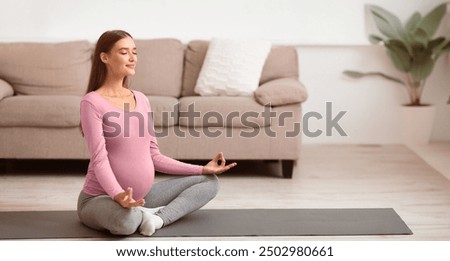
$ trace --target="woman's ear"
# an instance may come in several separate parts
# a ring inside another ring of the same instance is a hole
[[[104,52],[101,52],[100,54],[100,58],[103,63],[107,63],[108,59],[108,55]]]

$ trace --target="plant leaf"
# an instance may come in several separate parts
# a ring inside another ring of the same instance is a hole
[[[364,73],[355,71],[347,70],[342,73],[350,77],[358,79],[367,76],[380,76],[388,80],[393,81],[400,84],[405,85],[405,83],[399,79],[385,74],[380,72],[366,72]]]
[[[429,42],[429,43],[427,47],[430,50],[435,50],[433,49],[437,48],[442,45],[443,46],[445,46],[446,42],[446,39],[443,37],[439,37],[434,39],[430,41]]]
[[[424,16],[422,20],[420,21],[419,26],[421,28],[427,33],[430,38],[435,34],[442,19],[446,12],[447,4],[448,3],[444,3],[439,5],[428,13],[428,14]]]
[[[384,40],[380,37],[375,35],[369,35],[369,41],[370,43],[375,45],[378,44]]]
[[[388,80],[393,81],[400,84],[405,85],[405,83],[401,80],[397,78],[387,75],[383,73],[379,72],[380,73],[374,73],[371,75],[377,75],[383,77]]]
[[[432,56],[432,52],[428,49],[422,44],[417,42],[412,46],[413,50],[412,61],[412,65],[413,67],[427,63],[428,61]]]
[[[411,58],[406,47],[401,41],[395,40],[391,40],[386,43],[387,53],[394,65],[397,69],[403,72],[407,72],[410,70],[411,66]]]
[[[399,35],[393,27],[384,19],[383,18],[376,15],[374,15],[374,20],[377,27],[380,32],[387,37],[393,39],[401,39],[400,35]]]
[[[415,82],[419,82],[428,78],[432,71],[434,66],[434,60],[430,58],[428,59],[424,62],[420,64],[414,64],[411,69],[411,75],[412,75]]]
[[[441,48],[441,50],[436,53],[435,56],[436,58],[445,53],[450,51],[450,40],[446,42],[445,46]]]
[[[358,78],[356,79],[364,77],[367,74],[355,71],[347,70],[342,73],[352,78]]]
[[[429,38],[427,34],[423,29],[419,27],[414,31],[413,36],[414,41],[416,41],[420,43],[425,46],[429,45],[428,44],[428,40]]]
[[[416,12],[407,20],[405,27],[406,31],[415,31],[419,24],[422,18],[420,13]]]
[[[380,32],[386,36],[390,38],[397,39],[403,39],[404,33],[403,27],[401,22],[398,17],[386,10],[378,6],[373,5],[369,5],[370,10],[373,15],[375,23]]]
[[[427,50],[431,52],[433,56],[435,56],[443,50],[448,43],[448,42],[444,37],[440,37],[430,41],[427,47]]]

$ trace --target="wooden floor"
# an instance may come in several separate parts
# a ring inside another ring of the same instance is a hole
[[[221,189],[219,195],[204,208],[393,208],[413,231],[414,235],[406,236],[313,237],[271,237],[219,238],[226,240],[405,240],[450,240],[450,187],[449,174],[450,143],[439,143],[409,148],[402,145],[303,145],[301,159],[294,169],[294,179],[281,179],[281,166],[275,162],[238,162],[238,166],[232,172],[221,175]],[[87,162],[34,162],[19,161],[11,172],[0,174],[0,211],[33,210],[75,210],[78,193],[84,180],[84,174]],[[168,175],[157,175],[157,181],[168,178]],[[161,239],[144,238],[148,240],[173,240],[173,238]],[[192,240],[192,238],[176,238],[176,240]],[[209,238],[195,238],[195,240],[209,240]]]

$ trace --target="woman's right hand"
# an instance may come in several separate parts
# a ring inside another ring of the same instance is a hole
[[[236,166],[238,164],[234,162],[230,164],[226,165],[226,161],[223,152],[220,152],[209,162],[204,166],[203,167],[202,174],[220,174]]]
[[[132,188],[128,188],[125,192],[120,193],[115,196],[114,197],[113,199],[123,207],[126,208],[137,207],[142,206],[145,204],[145,200],[143,199],[141,199],[137,201],[134,200],[132,194],[134,193],[133,192]]]

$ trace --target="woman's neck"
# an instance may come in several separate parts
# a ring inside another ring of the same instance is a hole
[[[104,83],[99,89],[102,89],[103,93],[111,96],[122,96],[124,92],[124,88],[123,83],[124,79],[122,78],[113,79],[109,78],[111,79],[106,79]]]

